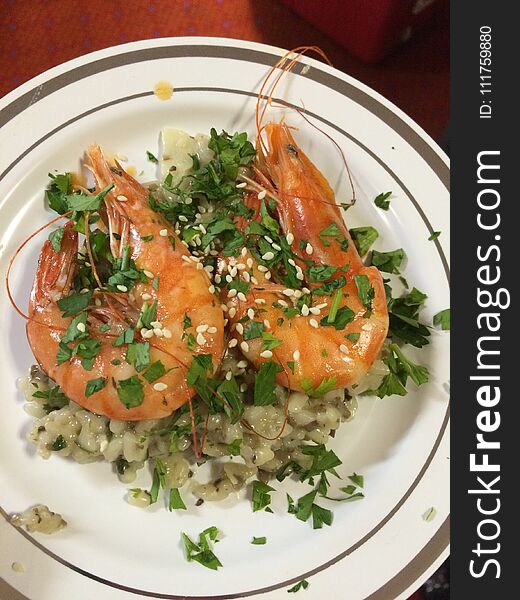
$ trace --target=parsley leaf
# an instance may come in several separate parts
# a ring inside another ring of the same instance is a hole
[[[144,400],[144,395],[143,386],[137,375],[134,375],[129,378],[124,380],[118,380],[116,389],[119,399],[126,407],[128,409],[141,405]]]
[[[63,435],[59,434],[55,439],[51,447],[52,452],[53,451],[59,451],[67,447],[67,443],[64,438]]]
[[[206,536],[209,536],[211,541],[217,541],[218,530],[214,526],[203,531],[199,536],[198,544],[194,543],[185,533],[181,533],[184,546],[187,562],[195,561],[205,567],[216,571],[222,564],[211,549]]]
[[[135,342],[128,345],[126,355],[126,361],[130,364],[134,366],[137,372],[140,372],[150,364],[150,342],[138,343]]]
[[[355,275],[354,277],[358,293],[359,298],[367,310],[363,317],[369,318],[371,314],[372,308],[372,303],[375,296],[375,291],[371,284],[369,279],[367,275],[361,274],[363,275]]]
[[[282,341],[274,336],[271,332],[263,332],[262,335],[263,340],[261,348],[262,351],[268,350],[272,350],[276,348],[282,344]]]
[[[153,153],[147,150],[146,153],[147,159],[151,162],[155,164],[159,163],[158,162],[158,160]]]
[[[381,193],[375,198],[374,203],[375,205],[383,210],[387,211],[389,208],[390,204],[390,200],[387,199],[392,195],[392,194],[391,190],[390,192]]]
[[[360,256],[364,256],[369,250],[372,245],[377,239],[379,236],[379,234],[375,228],[370,226],[364,227],[353,228],[349,230],[352,239],[360,255]]]
[[[254,402],[255,406],[264,406],[272,404],[276,401],[275,388],[275,375],[283,370],[280,365],[272,360],[265,361],[267,362],[262,363],[256,375],[254,389]]]
[[[186,510],[186,506],[183,501],[178,488],[171,488],[169,496],[169,506],[168,504],[169,511],[181,509],[179,510]]]
[[[61,246],[62,240],[64,233],[64,228],[60,227],[50,233],[48,237],[55,251],[58,253],[61,251]]]
[[[114,347],[118,347],[125,344],[131,344],[134,339],[134,328],[130,327],[119,334],[113,344]]]
[[[399,272],[399,268],[405,256],[405,251],[401,248],[396,250],[388,252],[378,252],[377,250],[373,250],[371,260],[371,264],[377,267],[380,271],[398,274]]]
[[[348,306],[344,306],[337,310],[336,315],[333,322],[329,322],[329,316],[330,314],[324,317],[320,320],[320,326],[333,326],[337,330],[343,330],[349,323],[353,321],[355,317],[355,313]]]
[[[261,337],[264,330],[264,322],[250,321],[244,325],[243,336],[243,340],[248,340],[255,339]]]
[[[250,543],[254,545],[265,545],[267,541],[267,538],[265,537],[255,537],[255,535]]]
[[[299,582],[287,590],[288,593],[295,593],[299,591],[301,589],[305,590],[308,588],[309,584],[307,580],[304,579]]]
[[[85,396],[88,397],[104,388],[106,386],[107,378],[101,377],[87,381],[85,391]]]
[[[167,372],[165,367],[161,360],[157,360],[151,364],[149,368],[143,373],[143,377],[150,383],[152,383],[163,376]]]
[[[433,316],[433,326],[440,326],[442,330],[450,330],[450,308],[442,310]]]
[[[312,385],[312,381],[310,378],[306,378],[302,379],[301,384],[306,394],[313,397],[317,397],[322,396],[332,390],[336,389],[336,379],[335,375],[330,377],[324,377],[318,386],[314,389]]]
[[[429,241],[433,241],[437,239],[441,234],[441,231],[434,231],[428,238]]]
[[[252,502],[253,512],[259,511],[264,509],[269,510],[269,505],[271,502],[270,492],[274,491],[274,488],[260,481],[254,481],[252,487]]]
[[[72,316],[86,309],[88,306],[92,297],[93,292],[90,290],[83,293],[76,293],[65,297],[57,301],[57,306],[63,313],[64,318]]]
[[[87,211],[95,211],[99,210],[102,201],[108,192],[116,186],[112,182],[97,194],[93,195],[89,195],[82,193],[69,195],[66,197],[66,201],[68,209],[80,212]]]
[[[56,385],[46,390],[38,390],[31,395],[35,398],[39,398],[46,399],[47,401],[43,408],[48,412],[59,409],[69,404],[69,400],[61,390],[60,385]]]

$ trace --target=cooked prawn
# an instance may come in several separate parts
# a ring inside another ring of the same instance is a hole
[[[352,386],[367,372],[379,353],[388,331],[388,316],[385,292],[381,275],[376,267],[366,267],[361,260],[336,203],[333,192],[323,176],[299,148],[286,123],[269,123],[264,127],[268,146],[258,143],[257,171],[258,189],[265,189],[276,202],[277,216],[285,234],[289,236],[303,282],[307,288],[290,290],[265,278],[270,272],[263,267],[254,266],[255,283],[244,296],[227,299],[233,305],[229,315],[241,351],[257,368],[270,358],[280,364],[283,370],[276,377],[280,384],[295,390],[317,389],[325,378],[337,388]],[[341,297],[334,295],[314,296],[311,292],[320,284],[308,282],[308,262],[316,266],[327,265],[338,268],[328,281],[341,279]],[[262,338],[243,340],[243,326],[239,323],[252,310],[268,332],[282,343],[272,350],[262,350]],[[351,320],[344,328],[338,329],[328,323],[319,323],[329,313],[335,296],[337,311],[346,306],[352,311]],[[295,306],[297,299],[307,292],[312,300],[311,305],[302,305],[298,315],[288,319],[282,308]],[[369,306],[360,297],[356,279],[364,275],[373,296]],[[258,212],[258,194],[256,190],[249,193],[247,204]],[[332,240],[323,237],[323,231],[332,226],[335,234]]]
[[[89,149],[90,167],[95,176],[99,190],[112,183],[116,187],[106,195],[104,218],[108,225],[111,249],[114,257],[121,256],[128,245],[135,264],[148,278],[146,283],[139,281],[130,292],[109,293],[98,287],[94,290],[84,331],[100,345],[90,370],[85,370],[78,355],[59,365],[56,359],[61,338],[72,321],[72,317],[63,317],[56,301],[69,295],[77,268],[78,236],[71,221],[65,224],[60,253],[56,251],[48,240],[43,244],[30,301],[27,335],[35,357],[46,373],[58,384],[69,398],[90,411],[116,419],[133,420],[162,418],[190,400],[195,392],[186,382],[186,373],[196,353],[211,354],[216,369],[222,357],[224,334],[223,314],[218,301],[211,291],[207,273],[193,260],[169,223],[148,206],[148,191],[122,169],[111,168],[104,158],[99,147]],[[160,360],[166,372],[151,383],[126,360],[127,344],[114,346],[115,338],[130,327],[135,327],[145,301],[150,305],[156,302],[156,316],[151,329],[135,329],[135,342],[149,342],[150,364]],[[119,393],[123,381],[140,381],[141,388],[125,405]],[[97,378],[106,384],[92,395],[86,395],[86,383]],[[188,347],[188,332],[196,343],[195,349]],[[110,325],[109,331],[99,331],[99,325]]]

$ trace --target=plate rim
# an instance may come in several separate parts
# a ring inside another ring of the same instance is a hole
[[[84,77],[90,76],[105,69],[88,70],[92,66],[114,62],[112,68],[121,67],[121,57],[131,54],[144,56],[143,51],[178,48],[187,48],[193,52],[196,47],[221,50],[212,56],[246,61],[248,53],[267,55],[274,60],[286,50],[268,45],[225,38],[191,37],[179,37],[139,41],[111,47],[76,58],[61,64],[33,78],[0,100],[0,127],[46,96],[59,90],[62,86],[52,88],[83,67]],[[371,99],[368,106],[358,98],[348,97],[382,120],[419,153],[449,193],[449,160],[445,154],[422,128],[392,103],[364,84],[349,76],[306,56],[304,62],[315,66],[309,78],[336,91],[343,93],[312,75],[327,74],[326,80],[334,79],[347,84],[351,90],[360,91],[364,100]],[[422,577],[449,547],[449,514],[447,519],[441,524],[421,551],[390,580],[369,596],[365,600],[383,600],[390,583],[394,589],[401,578],[403,586],[398,596]],[[108,585],[127,591],[162,598],[181,598],[178,596],[146,592],[106,581],[83,570],[54,555],[44,547],[36,543],[41,550],[75,571]],[[284,587],[298,580],[294,578],[285,582],[246,592],[221,595],[214,598],[237,598],[263,593]],[[411,491],[426,470],[446,432],[446,427],[449,421],[449,403],[445,418],[435,444],[421,472],[412,486]],[[435,546],[436,550],[433,556],[424,557],[428,562],[420,568],[420,573],[415,575],[414,580],[405,583],[404,579],[410,569],[417,571],[416,559]],[[403,132],[412,133],[415,142],[419,141],[422,147],[427,146],[429,158],[434,157],[433,165]],[[314,574],[341,560],[346,555],[342,553],[338,557],[312,570],[307,576]],[[449,267],[439,242],[435,240],[449,282]],[[392,115],[390,122],[371,108],[382,107],[386,116]],[[13,163],[0,176],[0,181],[14,165]],[[132,62],[141,62],[152,58],[143,58]],[[32,536],[23,535],[34,544]],[[229,55],[238,52],[243,58]],[[259,59],[252,62],[267,64]],[[396,116],[400,124],[396,129]],[[2,515],[7,518],[5,512],[0,508]],[[404,501],[411,492],[407,490]],[[73,77],[68,83],[78,80]],[[154,60],[162,57],[155,55]],[[438,169],[442,169],[443,173],[439,174]],[[198,595],[191,598],[203,598]],[[164,58],[176,56],[171,54]]]

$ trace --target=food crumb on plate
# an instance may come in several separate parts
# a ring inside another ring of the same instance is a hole
[[[14,572],[20,573],[24,573],[26,570],[25,566],[23,563],[16,561],[12,563],[11,567]]]
[[[12,524],[18,527],[25,527],[28,532],[38,532],[48,534],[52,534],[66,527],[67,523],[60,514],[50,511],[48,507],[42,504],[38,504],[22,512],[12,515],[10,520]]]
[[[174,87],[168,82],[164,80],[160,80],[154,85],[153,90],[156,97],[160,100],[169,100],[172,96]]]

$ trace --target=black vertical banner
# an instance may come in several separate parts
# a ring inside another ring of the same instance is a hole
[[[518,106],[518,32],[512,3],[473,0],[468,2],[452,0],[452,127],[450,133],[452,168],[452,369],[453,440],[452,445],[452,599],[495,599],[520,597],[519,566],[513,567],[513,538],[518,532],[517,518],[518,492],[512,488],[520,478],[517,460],[520,455],[520,431],[517,408],[520,401],[520,330],[515,285],[520,275],[520,153],[516,139],[520,130],[518,112],[513,110],[513,102]]]

